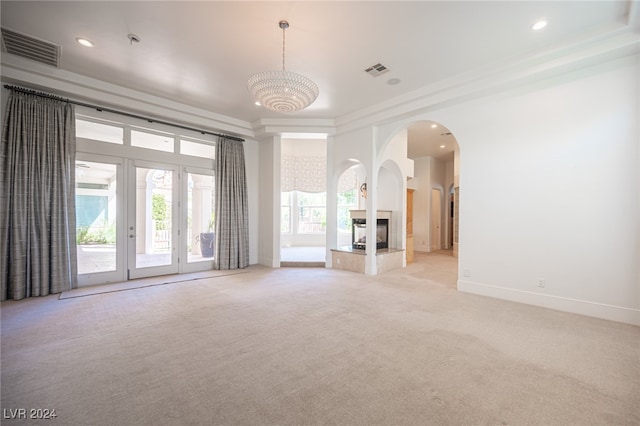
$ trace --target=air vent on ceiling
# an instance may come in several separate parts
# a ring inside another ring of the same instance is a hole
[[[374,77],[376,77],[388,71],[389,71],[389,69],[380,63],[379,63],[365,69],[367,73]]]
[[[58,45],[3,28],[1,30],[4,49],[6,52],[12,54],[58,68],[59,64],[59,58],[60,48]]]

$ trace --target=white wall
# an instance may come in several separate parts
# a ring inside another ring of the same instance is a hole
[[[288,138],[283,137],[281,141],[281,155],[306,156],[321,157],[326,157],[327,153],[327,143],[326,139],[310,139]]]
[[[442,111],[438,117],[455,135],[460,145],[460,280],[458,286],[460,290],[612,319],[640,324],[639,161],[639,100],[638,77],[640,70],[637,56],[588,69],[505,94]],[[538,287],[538,279],[545,279],[545,288]]]
[[[379,171],[377,184],[378,198],[377,210],[391,211],[391,219],[389,223],[390,230],[388,243],[390,248],[402,248],[402,240],[399,238],[401,234],[401,223],[403,212],[403,207],[401,193],[398,189],[402,184],[392,171],[382,167]]]
[[[258,226],[258,262],[269,267],[280,267],[280,228],[279,224],[280,214],[280,182],[279,178],[280,152],[280,137],[264,138],[259,143],[259,180],[258,184],[259,192],[257,210],[259,205]]]
[[[377,186],[376,190],[378,191],[378,199],[377,210],[397,210],[402,207],[397,202],[398,185],[392,172],[383,167],[379,170]]]

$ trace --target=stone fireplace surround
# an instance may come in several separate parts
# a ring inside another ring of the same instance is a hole
[[[332,255],[332,268],[361,273],[366,273],[366,250],[358,248],[356,243],[352,245],[338,248],[339,249],[331,249]],[[376,248],[375,253],[376,273],[382,273],[394,269],[403,267],[404,254],[404,250],[388,247],[386,248]],[[381,210],[377,210],[377,220],[386,220],[387,226],[387,240],[391,246],[391,243],[389,239],[391,235],[391,211]],[[360,221],[366,218],[366,210],[350,210],[351,220],[356,219]],[[352,242],[355,237],[352,236]]]

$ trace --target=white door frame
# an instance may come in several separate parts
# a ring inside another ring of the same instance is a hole
[[[139,160],[127,160],[128,165],[126,178],[128,190],[127,199],[127,223],[126,227],[127,243],[127,279],[133,279],[153,276],[175,274],[179,273],[179,248],[181,244],[179,239],[180,217],[180,186],[179,165]],[[136,171],[137,167],[172,171],[172,192],[171,215],[172,220],[171,233],[170,263],[165,265],[145,267],[138,267],[136,259],[137,252],[136,247],[138,236],[143,234],[138,232],[136,221],[137,209],[136,203],[137,187]]]
[[[113,271],[90,273],[91,274],[78,274],[78,287],[84,286],[124,281],[126,278],[126,258],[125,218],[124,212],[125,206],[124,173],[124,159],[117,157],[86,153],[80,152],[76,152],[76,161],[83,161],[116,165],[116,269]]]
[[[430,251],[439,250],[442,248],[441,242],[442,240],[442,234],[441,230],[442,226],[441,214],[442,210],[442,191],[437,188],[431,188],[431,209],[430,234],[431,238]]]

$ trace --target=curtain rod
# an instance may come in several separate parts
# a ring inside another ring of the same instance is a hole
[[[80,106],[91,108],[100,111],[108,112],[144,120],[150,123],[155,123],[198,132],[202,134],[207,134],[220,137],[231,140],[242,142],[245,140],[244,139],[234,136],[216,133],[178,124],[138,115],[122,111],[99,106],[70,99],[39,91],[22,87],[6,84],[5,83],[4,88],[24,93],[61,101]]]

